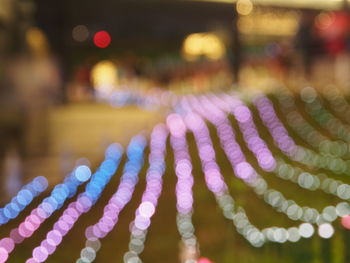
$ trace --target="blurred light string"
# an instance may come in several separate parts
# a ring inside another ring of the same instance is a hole
[[[306,142],[311,146],[319,151],[324,154],[329,154],[329,156],[346,158],[350,157],[350,149],[349,144],[340,140],[333,141],[329,139],[311,125],[308,122],[298,111],[293,97],[282,93],[279,93],[275,95],[278,101],[278,105],[281,109],[286,118],[287,123],[290,128],[295,132]]]
[[[157,207],[159,197],[162,191],[163,177],[165,170],[165,165],[166,143],[168,135],[168,130],[164,124],[158,124],[153,130],[151,136],[149,162],[149,167],[146,176],[146,188],[142,196],[142,200],[135,213],[135,217],[130,226],[130,231],[131,233],[129,245],[129,250],[124,254],[123,261],[126,263],[133,263],[142,262],[139,256],[143,251],[148,229],[151,224],[151,219],[155,212]]]
[[[38,207],[32,210],[29,216],[27,216],[23,222],[19,224],[18,228],[14,228],[10,233],[9,237],[3,238],[0,241],[0,263],[6,262],[10,253],[14,250],[16,244],[20,244],[27,238],[31,237],[44,221],[48,218],[57,210],[61,208],[67,199],[73,197],[76,193],[78,187],[82,184],[90,179],[91,173],[89,167],[83,165],[75,168],[73,172],[66,176],[63,183],[55,186],[50,195],[41,202]]]
[[[33,249],[32,258],[28,259],[25,263],[37,263],[46,261],[49,255],[53,254],[62,241],[64,236],[70,231],[81,215],[88,212],[97,201],[105,188],[115,173],[119,165],[122,155],[122,148],[119,144],[114,144],[107,149],[106,158],[98,169],[91,178],[90,182],[85,186],[85,191],[78,196],[76,201],[72,202],[55,224],[53,229],[47,233],[46,238],[41,243],[41,245]],[[145,145],[145,139],[141,136],[134,136],[132,139],[128,147],[127,152],[128,159],[138,158],[142,158]]]
[[[261,95],[254,98],[253,102],[258,111],[259,115],[263,122],[263,123],[270,133],[274,141],[276,146],[287,156],[294,161],[310,166],[316,167],[320,169],[326,169],[337,174],[343,174],[350,175],[350,161],[345,161],[340,158],[334,157],[327,155],[318,154],[311,150],[296,144],[294,140],[289,136],[288,132],[282,123],[277,116],[273,106],[271,102],[265,96]],[[234,97],[227,96],[228,99],[232,100]]]
[[[298,183],[300,187],[309,190],[314,190],[319,189],[325,192],[325,193],[334,195],[343,200],[349,201],[350,197],[350,185],[338,180],[330,178],[323,174],[316,176],[305,172],[301,169],[287,164],[280,159],[276,161],[276,167],[273,172],[282,179],[289,180],[295,183]],[[297,215],[309,220],[316,221],[319,225],[328,222],[334,221],[338,216],[343,218],[350,214],[350,207],[348,202],[342,202],[334,206],[326,206],[320,215],[315,209],[304,207],[299,207],[292,203],[288,206],[294,205],[291,211],[295,212],[290,214],[294,217]],[[255,132],[258,136],[257,130],[251,118],[248,118],[244,120],[251,122],[249,131],[255,130]],[[241,110],[233,110],[233,114],[235,115],[238,122],[243,119],[237,115],[238,112],[242,112],[242,107]],[[274,198],[278,197],[279,200],[282,196],[275,192],[273,192]],[[218,105],[222,106],[226,104],[222,101],[219,101]],[[249,108],[245,107],[246,112],[250,111]],[[269,199],[275,203],[277,199]],[[265,110],[264,113],[269,114],[270,112]],[[257,152],[255,152],[258,160],[259,158]],[[241,123],[239,127],[244,128]],[[250,148],[252,148],[252,144],[250,144]],[[271,116],[277,117],[273,114]],[[245,133],[244,129],[242,132]],[[238,103],[237,105],[242,105]]]
[[[264,196],[267,203],[286,214],[291,220],[298,220],[311,223],[316,223],[320,225],[334,221],[339,216],[343,216],[342,214],[338,214],[335,206],[328,206],[323,209],[323,213],[321,215],[316,209],[305,206],[301,207],[293,200],[286,200],[283,195],[283,194],[275,190],[271,190],[267,189],[267,183],[262,177],[260,183],[266,186],[266,190],[259,194]],[[232,113],[238,122],[245,141],[249,149],[253,153],[262,169],[267,172],[274,172],[276,169],[276,161],[272,154],[265,143],[260,137],[253,121],[251,113],[248,107],[244,105],[240,105],[239,108],[233,108]],[[301,179],[300,186],[306,186],[305,182],[305,178],[300,177]],[[337,204],[341,207],[344,206],[344,202]],[[210,100],[206,100],[205,103],[210,104]],[[214,111],[210,114],[215,116]],[[223,105],[220,100],[218,104]],[[303,188],[310,190],[307,186]],[[240,115],[244,112],[245,116]]]
[[[315,209],[309,209],[305,207],[301,208],[304,210],[301,216],[308,218],[317,218],[318,223],[334,221],[337,217],[342,217],[343,221],[350,213],[350,207],[348,203],[350,196],[350,185],[343,182],[339,180],[335,180],[323,174],[316,176],[305,172],[301,169],[297,167],[294,167],[285,163],[280,159],[277,162],[276,168],[274,169],[274,173],[282,179],[289,180],[295,183],[298,183],[300,187],[310,190],[314,190],[319,189],[323,191],[328,194],[331,194],[337,197],[346,201],[348,201],[339,203],[335,206],[328,206],[324,208],[321,214],[317,213]],[[275,118],[278,118],[273,111],[269,112],[265,108],[264,113]],[[300,207],[294,207],[300,215]],[[217,105],[224,105],[223,100]],[[247,120],[252,121],[251,118]]]
[[[11,220],[15,218],[37,197],[48,188],[48,182],[46,178],[42,176],[37,176],[39,177],[34,178],[31,182],[22,187],[20,191],[11,200],[11,202],[5,205],[4,208],[0,208],[0,225],[6,224]]]
[[[193,187],[194,181],[192,173],[192,164],[186,140],[186,126],[180,115],[172,114],[167,117],[167,125],[171,134],[171,145],[174,153],[175,171],[177,178],[176,190],[177,208],[177,227],[181,236],[182,244],[182,249],[180,259],[182,263],[196,263],[199,255],[199,245],[196,237],[194,233],[195,230],[192,222],[193,204]]]
[[[326,85],[328,86],[324,86],[324,90],[323,93],[325,93],[327,100],[331,106],[332,110],[336,112],[342,116],[349,125],[350,123],[350,106],[348,102],[344,96],[336,87],[330,86]]]
[[[350,186],[342,181],[330,178],[324,174],[320,174],[317,176],[305,172],[300,168],[289,165],[282,161],[282,159],[277,159],[277,166],[275,172],[280,178],[298,183],[301,187],[312,190],[320,189],[327,193],[332,194],[336,196],[341,199],[349,201],[350,197]],[[320,143],[320,147],[326,147],[328,152],[335,157],[340,152],[335,149],[340,147],[344,148],[339,145],[339,141],[335,142],[326,140],[328,141],[323,141],[325,144]],[[290,105],[284,99],[279,102],[284,105]],[[344,212],[339,212],[343,210],[342,208],[338,213],[340,216],[344,216]],[[288,106],[289,112],[293,113],[292,109]],[[310,132],[311,137],[315,137],[313,133]],[[274,112],[270,112],[274,115]],[[287,116],[288,120],[290,118]],[[337,207],[337,211],[339,210]]]
[[[257,174],[249,164],[245,162],[244,156],[240,149],[240,147],[235,141],[233,131],[228,122],[227,118],[224,118],[223,113],[214,108],[216,105],[210,105],[210,100],[204,100],[202,105],[206,106],[203,112],[204,108],[197,108],[201,106],[197,100],[196,107],[203,115],[207,115],[213,124],[217,127],[222,146],[231,163],[236,174],[248,184],[254,188],[257,194],[265,196],[265,201],[269,204],[277,209],[277,211],[286,213],[291,220],[300,220],[308,223],[310,222],[315,223],[315,221],[310,220],[310,213],[306,213],[307,217],[302,218],[300,214],[302,210],[294,209],[298,207],[293,200],[285,200],[282,194],[274,190],[268,190],[266,181]],[[255,140],[254,144],[257,151],[260,147],[260,152],[267,158],[260,158],[260,165],[262,165],[263,169],[270,171],[275,165],[274,159],[268,149],[262,146],[262,144]],[[330,238],[334,231],[332,226],[325,219],[324,222],[319,222],[319,233],[322,238]],[[333,212],[325,218],[330,221],[334,220],[333,214],[335,214],[335,207]],[[241,156],[236,161],[236,166],[234,157],[231,152],[235,152],[234,147],[236,147],[236,156]],[[315,209],[305,208],[307,212],[312,212],[316,211]],[[327,207],[325,212],[330,212],[329,210],[334,207]],[[295,216],[295,210],[297,210],[297,216]],[[245,118],[243,119],[247,120],[250,118]],[[271,160],[273,165],[271,168]],[[323,231],[324,227],[327,231]],[[192,103],[194,98],[192,97]]]
[[[297,221],[297,220],[308,223],[316,223],[319,214],[315,208],[304,207],[306,211],[311,211],[311,217],[307,212],[303,216],[301,207],[293,200],[286,200],[283,195],[283,194],[276,190],[268,188],[268,184],[254,169],[250,164],[246,162],[244,155],[238,143],[236,142],[233,130],[229,124],[227,119],[222,111],[221,111],[207,99],[201,103],[197,100],[196,109],[203,114],[211,117],[207,117],[217,128],[221,145],[230,161],[236,176],[244,181],[248,186],[252,187],[257,194],[264,197],[264,201],[271,206],[278,212],[281,212],[285,214],[292,220]],[[243,131],[246,140],[250,140],[248,144],[251,150],[257,157],[259,164],[263,170],[270,172],[275,168],[276,162],[274,158],[264,142],[257,136],[257,132],[254,128],[254,123],[248,123],[251,118],[242,107],[236,114],[239,112],[247,114],[242,118],[244,116],[236,116],[236,118],[242,121],[241,125],[246,124],[246,128],[250,131],[248,135]],[[233,149],[236,153],[235,154],[241,158],[235,160],[232,155]],[[317,222],[321,225],[325,223],[330,224],[326,221],[324,222]],[[206,105],[205,111],[202,111],[205,109],[200,105]]]
[[[254,99],[254,103],[263,122],[263,123],[268,129],[274,140],[277,147],[285,154],[295,161],[300,162],[309,166],[314,166],[318,168],[324,168],[338,174],[344,173],[350,175],[347,168],[350,166],[350,160],[343,160],[333,155],[325,154],[318,154],[308,149],[301,146],[297,145],[294,141],[288,134],[287,130],[279,119],[275,111],[272,103],[269,99],[264,96],[260,96],[255,98]],[[286,150],[281,148],[283,148],[283,139],[285,139],[287,138],[291,146],[294,144],[294,148],[292,147],[291,154],[286,154]]]
[[[103,215],[97,223],[87,228],[85,232],[86,239],[85,246],[81,251],[80,258],[75,262],[80,263],[93,262],[96,257],[96,253],[100,250],[101,246],[100,239],[104,238],[107,234],[111,232],[117,223],[119,218],[119,214],[130,200],[131,200],[135,187],[139,180],[139,174],[143,166],[144,160],[144,148],[146,144],[145,138],[140,137],[139,148],[138,152],[134,152],[128,151],[128,160],[124,167],[123,175],[121,177],[117,191],[113,195],[104,209]]]
[[[350,127],[343,123],[324,107],[321,101],[318,97],[316,90],[311,87],[306,87],[301,91],[300,96],[304,104],[307,113],[315,119],[319,125],[326,130],[333,136],[338,139],[343,140],[350,143]]]
[[[294,227],[286,229],[286,228],[269,227],[261,231],[251,223],[247,215],[242,207],[234,208],[234,200],[228,191],[228,187],[221,174],[220,169],[215,159],[215,151],[213,147],[208,128],[202,118],[198,115],[194,113],[187,113],[185,117],[185,121],[189,128],[194,134],[198,150],[199,150],[202,163],[202,167],[204,167],[205,179],[208,189],[215,195],[216,199],[226,218],[232,220],[236,228],[238,233],[242,234],[253,246],[258,247],[262,246],[266,241],[278,242],[282,243],[287,241],[296,242],[302,237],[309,238],[314,234],[314,229],[312,225],[308,223],[304,223],[299,226],[299,228]],[[242,156],[236,156],[239,160]]]
[[[341,202],[336,206],[328,206],[324,208],[321,214],[314,209],[311,209],[307,207],[298,207],[294,204],[293,210],[296,210],[293,216],[298,214],[307,218],[314,218],[315,222],[319,225],[326,222],[330,222],[334,221],[337,217],[341,217],[345,215],[349,212],[349,207],[348,203]],[[326,176],[323,176],[322,181],[323,185],[322,190],[327,193],[331,193],[341,199],[347,200],[348,201],[350,197],[350,185],[344,183],[339,180],[339,187],[337,187],[333,190],[332,188],[327,191],[327,187],[336,180],[330,179]],[[315,176],[308,173],[303,173],[301,168],[299,173],[296,173],[296,179],[294,182],[299,184],[299,186],[305,189],[310,190],[315,190],[319,188],[321,184],[320,180]],[[249,144],[248,140],[249,140],[246,127],[245,128],[244,123],[250,123],[247,128],[250,128],[250,131],[254,131],[257,137],[261,140],[258,133],[257,129],[251,118],[247,118],[246,122],[242,122],[242,119],[236,114],[240,111],[234,111],[234,115],[238,122],[247,144],[251,151],[253,152],[257,159],[259,159],[259,151],[254,150],[254,144]],[[279,174],[280,169],[287,166],[282,166],[285,164],[281,161],[277,161],[274,169],[274,173]],[[270,152],[266,152],[267,146],[265,143],[265,152],[269,154],[273,158]],[[248,107],[245,106],[247,111],[250,111]],[[294,166],[293,169],[298,170]],[[338,182],[335,184],[338,186]],[[304,212],[300,211],[304,210]]]

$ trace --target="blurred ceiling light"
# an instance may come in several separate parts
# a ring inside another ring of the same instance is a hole
[[[189,61],[194,61],[198,59],[203,56],[211,60],[217,60],[221,58],[225,55],[226,51],[225,46],[223,42],[216,34],[212,33],[195,33],[187,36],[184,41],[182,50],[184,58]]]
[[[306,8],[329,10],[337,10],[342,7],[344,0],[257,0],[254,2],[260,5],[271,6],[276,6],[294,8]],[[217,3],[235,3],[239,1],[240,0],[190,0],[193,1],[216,2]],[[350,3],[350,0],[347,1]]]
[[[92,83],[93,83],[95,90],[101,94],[105,95],[109,95],[115,88],[118,83],[118,73],[116,65],[113,62],[106,60],[98,63],[94,66],[91,72]]]
[[[84,25],[79,25],[75,27],[74,27],[72,31],[72,36],[75,41],[79,42],[83,42],[87,40],[89,36],[89,32],[88,28]]]
[[[95,46],[99,47],[100,48],[105,48],[109,46],[111,42],[111,38],[110,34],[106,31],[99,31],[94,35],[94,39],[93,39]]]
[[[295,34],[298,28],[299,13],[295,11],[283,11],[275,12],[260,10],[254,10],[250,16],[243,16],[239,18],[238,23],[238,27],[239,31],[243,34],[257,35],[278,36],[291,36]]]
[[[236,9],[239,15],[249,15],[253,10],[253,2],[252,4],[251,0],[238,0],[236,4]]]

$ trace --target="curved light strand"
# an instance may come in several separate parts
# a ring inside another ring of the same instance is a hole
[[[110,180],[119,165],[122,154],[122,147],[117,144],[113,144],[106,150],[106,158],[91,178],[90,182],[86,186],[84,192],[78,195],[76,201],[70,203],[62,215],[54,225],[53,229],[48,232],[45,239],[41,243],[40,245],[33,249],[32,258],[27,259],[26,263],[32,263],[45,262],[49,256],[54,253],[57,248],[62,241],[64,237],[72,228],[81,215],[89,211],[99,198],[105,187]],[[136,143],[133,138],[131,145]],[[128,150],[130,150],[129,146]]]
[[[181,261],[183,263],[196,263],[199,255],[199,245],[194,232],[195,231],[192,220],[193,206],[193,194],[192,190],[194,182],[192,171],[192,164],[186,140],[186,126],[181,116],[177,114],[172,114],[167,117],[167,125],[171,134],[171,145],[173,149],[175,161],[175,171],[177,178],[176,190],[177,208],[177,227],[180,234],[182,242]]]
[[[62,207],[67,199],[73,197],[76,193],[79,186],[90,179],[91,172],[88,166],[83,165],[75,168],[73,172],[66,176],[64,183],[56,185],[50,194],[50,196],[46,198],[40,203],[38,207],[32,210],[29,216],[27,216],[23,222],[19,224],[19,226],[11,231],[9,237],[2,238],[0,241],[0,263],[6,262],[10,254],[14,249],[16,244],[20,244],[27,238],[31,237],[44,221],[48,218],[57,210]]]
[[[0,225],[6,224],[6,223],[15,218],[37,197],[48,188],[48,182],[46,178],[42,176],[37,176],[39,177],[34,178],[31,182],[22,187],[20,191],[12,198],[10,203],[6,204],[3,208],[0,208]]]
[[[142,252],[144,248],[144,244],[146,239],[147,231],[151,223],[151,218],[155,212],[157,207],[159,197],[162,191],[163,177],[165,170],[165,165],[166,143],[168,135],[168,131],[165,125],[159,123],[153,130],[151,137],[151,152],[149,156],[149,161],[150,165],[147,171],[146,180],[146,188],[142,196],[142,201],[136,210],[135,217],[130,226],[130,231],[131,233],[129,245],[129,250],[124,254],[123,261],[126,263],[135,263],[142,262],[139,256]]]

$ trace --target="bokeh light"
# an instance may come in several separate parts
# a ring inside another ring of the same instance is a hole
[[[100,31],[94,34],[93,40],[95,45],[96,46],[100,48],[107,48],[110,44],[112,40],[110,34],[106,31]]]
[[[39,196],[42,192],[46,190],[48,186],[48,182],[46,178],[42,176],[38,176],[32,181],[26,185],[22,187],[22,189],[18,192],[16,196],[11,199],[11,202],[5,205],[4,208],[0,208],[0,225],[5,224],[11,220],[17,217],[21,211],[22,211],[33,201],[35,197]]]
[[[319,225],[318,232],[319,236],[323,238],[328,239],[332,237],[334,233],[334,229],[332,225],[327,223],[326,223]]]
[[[91,72],[92,83],[93,83],[95,89],[99,94],[102,97],[109,96],[114,89],[115,89],[118,84],[118,73],[116,65],[113,62],[105,60],[98,63],[94,66]]]
[[[341,219],[341,223],[343,227],[350,230],[350,215],[345,215],[347,216],[343,216]]]
[[[87,40],[90,34],[88,28],[84,25],[78,25],[74,27],[72,31],[72,36],[75,41],[79,42],[83,42]]]
[[[226,52],[226,48],[224,44],[222,39],[217,35],[213,33],[194,33],[187,36],[183,43],[183,47],[182,50],[184,58],[190,61],[197,60],[203,56],[211,60],[216,60],[220,59],[224,56]]]
[[[249,15],[253,10],[253,2],[252,4],[251,0],[238,0],[236,4],[236,9],[238,14],[243,15]]]

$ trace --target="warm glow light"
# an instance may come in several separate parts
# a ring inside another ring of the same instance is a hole
[[[44,56],[47,54],[48,50],[48,42],[46,36],[42,30],[38,28],[33,27],[28,29],[25,36],[26,42],[31,51],[35,54],[40,56]]]
[[[299,16],[298,12],[292,11],[287,11],[274,12],[259,10],[255,10],[248,16],[243,16],[239,18],[238,23],[238,27],[239,31],[243,34],[267,35],[274,36],[290,36],[295,35],[298,27]]]
[[[334,13],[332,12],[321,12],[316,18],[316,24],[317,28],[322,29],[327,29],[334,21]]]
[[[216,35],[212,33],[196,33],[188,35],[183,44],[183,54],[186,60],[191,61],[196,60],[202,56],[204,56],[212,60],[216,60],[221,58],[225,55],[226,51],[225,46],[222,40]]]
[[[95,45],[100,48],[105,48],[109,46],[111,42],[111,38],[110,34],[106,31],[99,31],[94,35],[94,39],[93,40]]]
[[[236,9],[238,13],[238,14],[243,15],[249,15],[253,10],[253,5],[251,1],[252,0],[238,0],[236,5]]]
[[[96,90],[105,94],[108,94],[113,91],[118,82],[117,68],[115,64],[109,61],[102,61],[97,64],[93,67],[91,75],[93,84]]]

